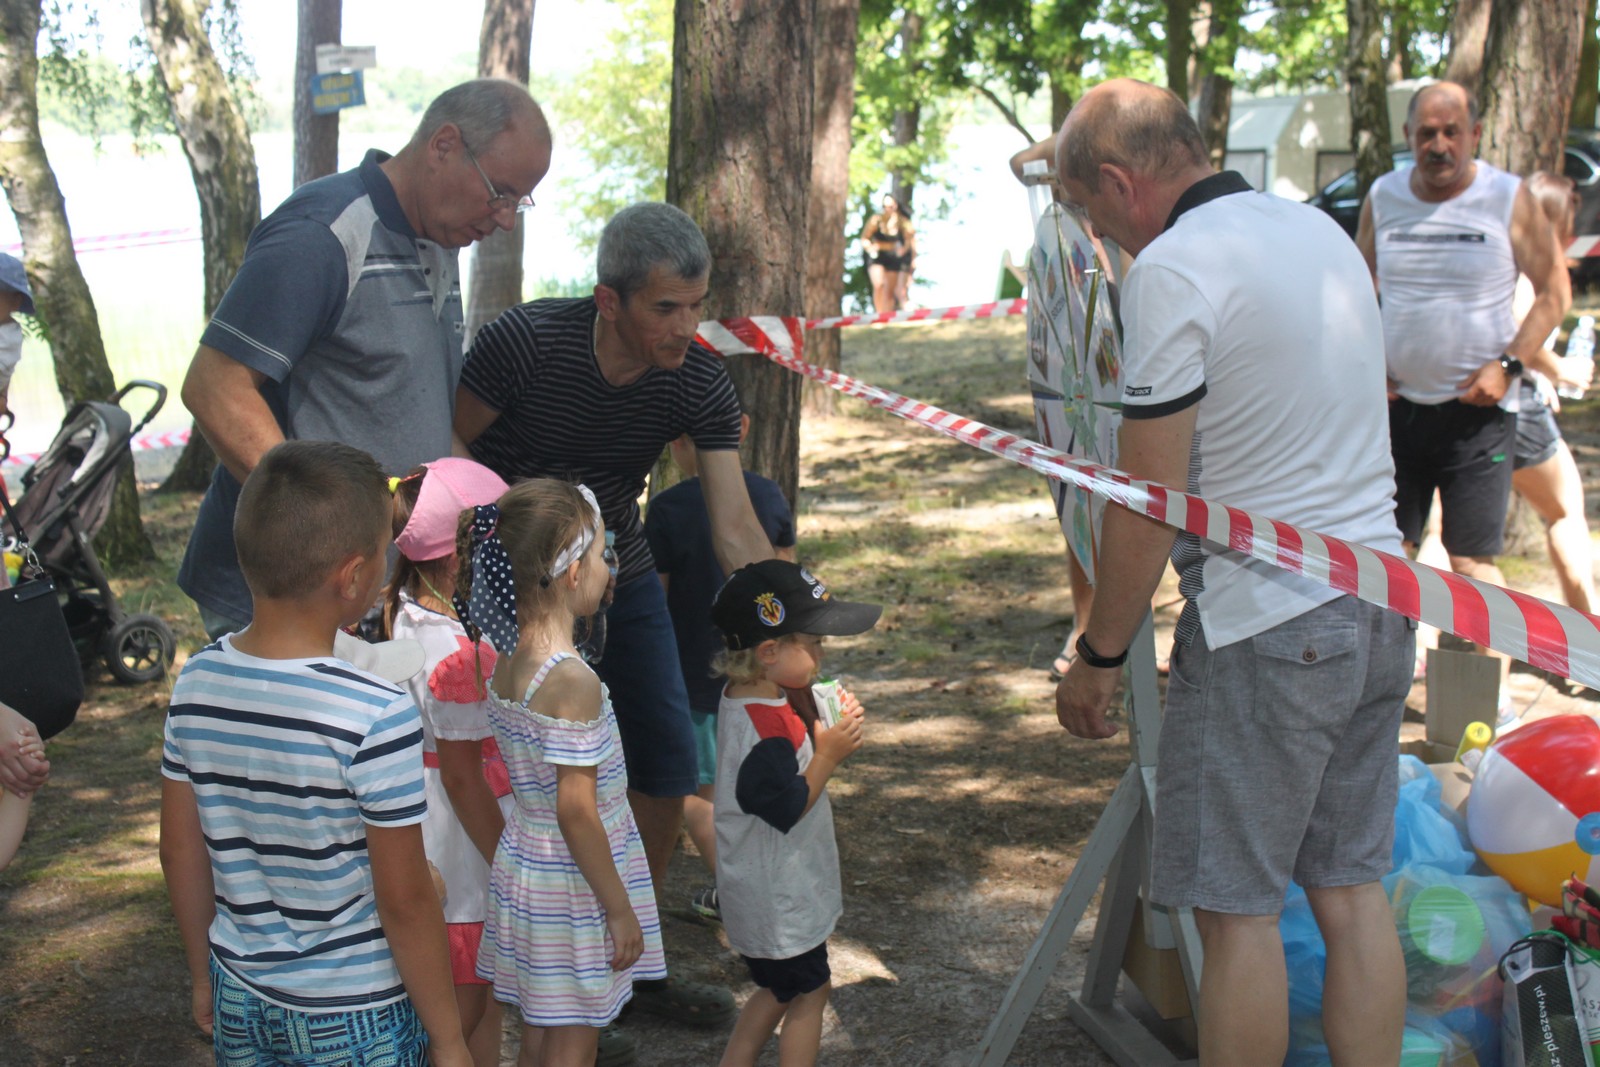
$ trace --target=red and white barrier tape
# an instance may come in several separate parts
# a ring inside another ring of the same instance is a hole
[[[136,435],[130,440],[130,450],[138,452],[186,445],[191,435],[191,429],[187,429],[159,432],[147,432]],[[38,461],[44,453],[33,453],[17,454],[13,453],[3,462],[7,466],[27,467]]]
[[[74,239],[74,252],[80,255],[92,252],[111,251],[197,241],[201,239],[201,231],[195,227],[182,227],[83,237]],[[20,242],[0,246],[0,251],[13,255],[20,255],[24,247]]]
[[[890,313],[849,315],[805,320],[805,329],[812,330],[860,325],[873,325],[902,322],[949,321],[989,318],[1025,314],[1028,301],[1024,298],[1013,299],[929,309],[904,310]]]
[[[784,367],[909,420],[1057,480],[1080,487],[1139,513],[1274,565],[1595,688],[1600,688],[1600,619],[1574,609],[1213,502],[1156,483],[1136,481],[1119,471],[1078,459],[1010,433],[808,363],[799,357],[799,320],[761,317],[701,323],[700,342],[722,355],[759,354]]]

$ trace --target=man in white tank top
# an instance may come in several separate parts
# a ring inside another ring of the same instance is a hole
[[[1459,84],[1442,82],[1423,87],[1412,99],[1404,129],[1416,166],[1379,177],[1362,207],[1357,238],[1380,295],[1391,399],[1390,430],[1396,469],[1396,520],[1409,549],[1419,543],[1435,489],[1441,496],[1443,542],[1455,572],[1500,585],[1505,582],[1493,558],[1501,551],[1511,481],[1515,415],[1509,408],[1524,362],[1539,362],[1543,340],[1558,323],[1570,298],[1570,285],[1555,238],[1520,179],[1474,158],[1482,128],[1473,96]],[[1512,298],[1519,271],[1534,281],[1535,303],[1519,327],[1512,313]]]

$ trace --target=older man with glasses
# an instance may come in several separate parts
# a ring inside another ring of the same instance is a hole
[[[542,111],[520,84],[482,78],[449,89],[430,104],[409,143],[393,156],[370,150],[357,168],[308,183],[296,191],[252,233],[245,260],[206,328],[183,385],[183,399],[221,461],[203,501],[179,575],[179,584],[198,605],[207,632],[214,638],[249,624],[253,607],[235,558],[232,521],[241,483],[268,449],[288,438],[336,440],[369,451],[391,475],[453,452],[452,405],[463,362],[463,317],[456,252],[498,229],[510,230],[550,165],[552,136]]]

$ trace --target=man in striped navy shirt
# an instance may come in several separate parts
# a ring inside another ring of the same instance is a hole
[[[426,813],[420,717],[405,690],[333,656],[334,632],[361,619],[383,582],[391,523],[386,477],[370,455],[337,443],[293,441],[268,450],[242,487],[235,523],[239,560],[255,603],[250,626],[207,646],[189,660],[174,687],[164,738],[161,860],[191,974],[193,1018],[212,1038],[218,1062],[376,1062],[471,1067],[454,998],[442,912],[424,855],[420,825]]]
[[[670,204],[640,203],[619,212],[601,234],[593,297],[533,301],[510,309],[479,332],[466,359],[456,399],[455,430],[476,458],[507,480],[554,476],[584,483],[596,492],[607,529],[616,531],[619,568],[604,657],[597,666],[618,716],[629,775],[630,797],[656,884],[661,885],[680,830],[684,798],[697,790],[697,760],[686,692],[671,622],[636,504],[650,471],[667,444],[687,432],[694,441],[717,556],[726,573],[773,555],[770,543],[752,508],[739,459],[740,407],[721,359],[694,342],[708,287],[710,251],[694,220]],[[674,995],[671,1008],[676,1018],[713,1023],[732,1015],[732,1000],[722,990],[716,1005],[700,1004],[699,1014]],[[655,1003],[643,989],[636,1003],[647,1008]]]

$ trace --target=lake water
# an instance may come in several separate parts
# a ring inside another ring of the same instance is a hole
[[[82,268],[93,295],[116,379],[147,378],[167,384],[173,395],[150,429],[171,430],[186,428],[190,421],[176,394],[201,329],[202,272],[198,206],[186,160],[175,141],[159,152],[139,154],[126,139],[108,139],[98,155],[84,138],[47,136],[47,149],[64,197]],[[953,187],[951,212],[945,219],[918,219],[919,269],[912,301],[932,308],[994,299],[1002,255],[1008,248],[1019,261],[1029,244],[1031,229],[1026,195],[1010,174],[1006,159],[1023,144],[1015,131],[1003,126],[963,126],[952,131],[946,175]],[[47,347],[29,339],[11,389],[10,404],[18,419],[9,436],[16,454],[35,453],[46,446],[64,417]],[[592,249],[576,242],[558,208],[542,205],[527,216],[525,278],[592,278]],[[292,146],[288,134],[258,134],[254,138],[265,212],[290,192]],[[581,169],[584,161],[558,150],[544,188],[557,190],[564,171]],[[348,135],[341,147],[341,168],[356,165],[368,144]],[[20,242],[13,217],[0,211],[0,248]],[[389,148],[404,142],[404,133],[372,143]],[[153,238],[124,236],[170,230],[181,232]],[[755,315],[781,309],[750,308]]]

